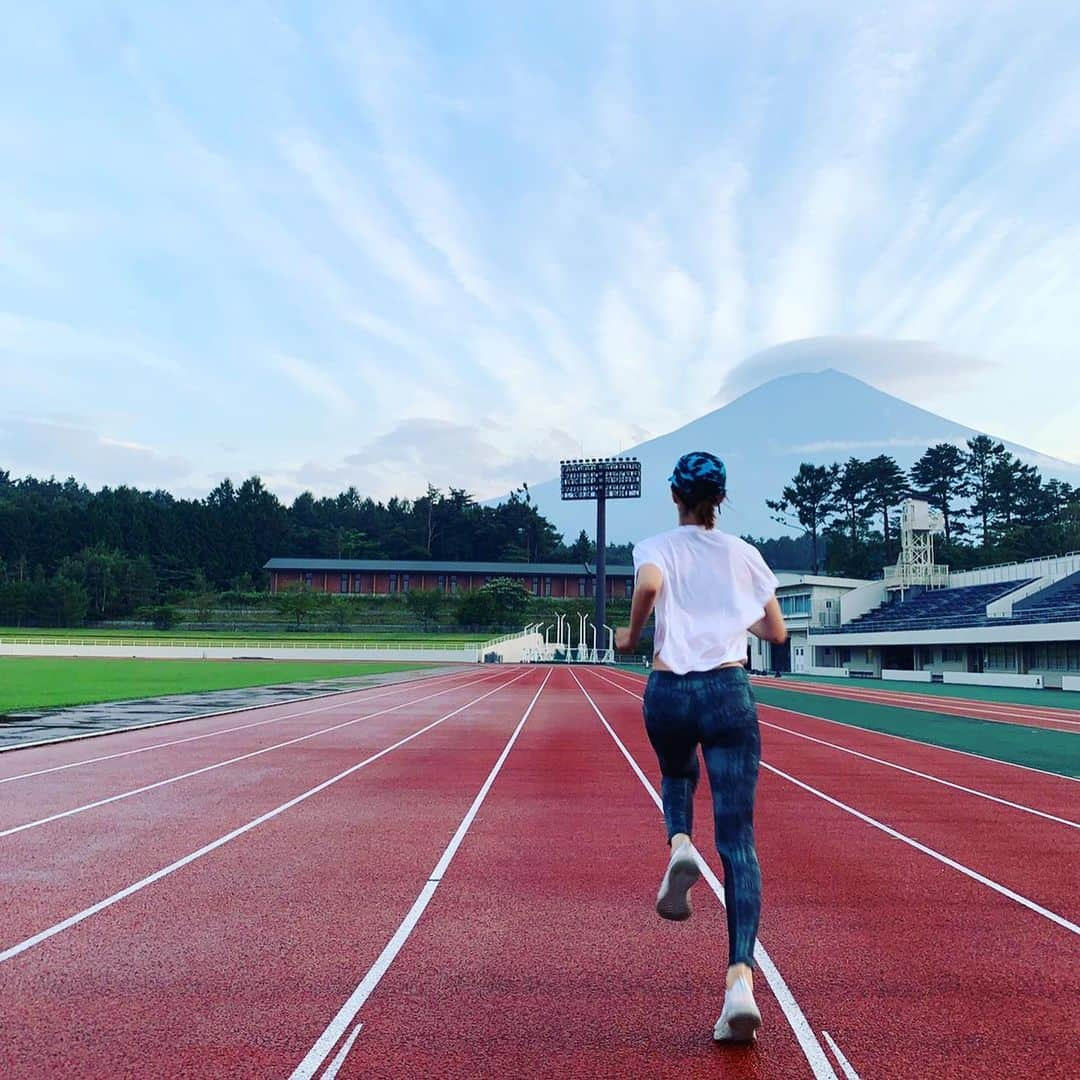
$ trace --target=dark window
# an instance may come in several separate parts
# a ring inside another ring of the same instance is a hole
[[[531,578],[531,591],[534,596],[539,596],[540,588],[538,575]]]
[[[492,575],[485,575],[484,578],[484,584],[488,584],[493,580]]]
[[[456,594],[458,590],[458,579],[456,574],[450,576],[450,590],[452,594]]]
[[[353,584],[353,589],[355,593],[359,594],[361,591],[361,576],[358,572],[358,574],[354,575]]]
[[[304,573],[304,583],[309,587],[311,587],[313,583],[313,575],[310,573]]]
[[[339,592],[343,594],[348,592],[348,585],[349,577],[347,573],[340,574]]]
[[[549,598],[552,594],[552,579],[549,575],[544,578],[544,596]]]
[[[633,593],[633,578],[624,578],[624,598],[631,598]]]
[[[389,593],[396,594],[398,589],[398,578],[396,573],[389,574]]]
[[[587,579],[584,577],[578,577],[578,593],[579,597],[583,597],[587,596]]]
[[[402,577],[402,591],[406,593],[410,592],[410,575],[405,573]]]
[[[439,591],[445,591],[446,583],[446,574],[441,574],[437,576],[437,587]]]

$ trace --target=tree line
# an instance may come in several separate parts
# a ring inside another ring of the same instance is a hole
[[[811,571],[873,578],[884,565],[895,562],[899,551],[898,507],[909,494],[920,494],[942,514],[944,531],[936,546],[939,560],[960,568],[989,563],[1019,560],[1080,548],[1080,488],[1055,479],[1045,480],[1036,466],[1022,462],[1000,442],[980,434],[962,446],[945,442],[929,447],[906,473],[890,455],[880,455],[864,461],[851,456],[846,462],[821,467],[804,462],[776,500],[766,500],[776,522],[802,531],[809,542]]]
[[[237,486],[225,479],[204,498],[181,499],[165,491],[142,491],[125,486],[94,491],[74,480],[16,478],[0,469],[0,625],[67,625],[118,618],[184,600],[201,603],[210,594],[232,593],[235,600],[266,589],[265,561],[274,556],[329,558],[580,563],[595,559],[595,547],[583,531],[570,546],[536,507],[525,484],[498,506],[482,506],[466,490],[429,488],[421,498],[378,501],[363,497],[352,487],[335,496],[318,498],[306,491],[286,505],[255,476]],[[607,553],[609,562],[629,562],[630,545],[611,545]]]

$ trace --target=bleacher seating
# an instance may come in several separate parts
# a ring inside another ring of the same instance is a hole
[[[1026,579],[1007,582],[948,589],[928,590],[903,600],[883,605],[840,627],[838,631],[853,633],[977,626],[991,624],[1000,625],[1003,620],[990,620],[986,615],[986,607],[990,603],[1028,584],[1035,579]]]
[[[1070,581],[1061,588],[1046,590],[1048,595],[1034,594],[1014,611],[1015,621],[1032,622],[1055,621],[1080,621],[1080,575],[1074,580]]]

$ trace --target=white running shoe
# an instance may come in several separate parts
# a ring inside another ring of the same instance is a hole
[[[745,978],[739,978],[726,992],[722,1012],[715,1025],[713,1036],[715,1041],[728,1041],[749,1043],[756,1040],[758,1029],[761,1025],[761,1016],[753,996],[752,988]]]
[[[661,917],[669,920],[680,921],[688,919],[692,913],[688,894],[690,889],[698,880],[701,872],[691,845],[687,843],[673,851],[657,895],[656,910]]]

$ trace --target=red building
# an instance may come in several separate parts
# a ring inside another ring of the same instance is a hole
[[[594,596],[595,566],[580,564],[451,562],[421,561],[279,558],[272,558],[263,566],[270,574],[272,594],[302,584],[316,591],[342,595],[396,595],[415,590],[439,590],[450,596],[477,589],[495,578],[509,578],[521,584],[524,590],[534,596],[575,599]],[[607,566],[607,595],[609,599],[631,598],[633,586],[633,568],[629,566]]]

